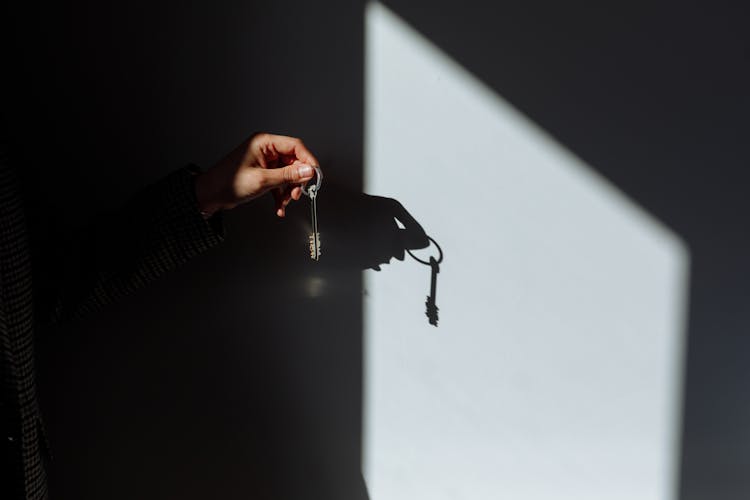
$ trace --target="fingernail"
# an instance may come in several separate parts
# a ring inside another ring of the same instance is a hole
[[[302,165],[298,167],[298,175],[301,177],[308,177],[313,175],[313,169],[311,166],[307,165]]]

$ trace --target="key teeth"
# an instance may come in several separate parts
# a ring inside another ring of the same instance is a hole
[[[318,260],[322,254],[321,249],[320,237],[320,233],[317,233],[308,235],[310,257],[315,260]],[[316,243],[316,235],[317,237],[317,246]]]

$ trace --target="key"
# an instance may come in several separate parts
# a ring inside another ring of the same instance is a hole
[[[318,230],[317,213],[317,190],[316,186],[311,186],[308,191],[311,202],[311,208],[312,230],[311,234],[309,236],[309,243],[310,257],[316,261],[320,259],[321,251],[320,235]]]
[[[427,298],[425,303],[426,307],[426,315],[430,324],[437,327],[438,325],[438,311],[439,309],[436,304],[436,287],[437,275],[439,272],[439,263],[435,258],[431,256],[429,262],[431,269],[431,279],[430,294]]]
[[[309,249],[311,259],[318,261],[320,259],[321,251],[320,234],[318,230],[317,211],[317,197],[321,187],[323,176],[322,170],[317,166],[314,167],[316,173],[315,184],[308,186],[302,186],[302,192],[310,198],[311,202],[311,225],[312,231],[309,236]]]

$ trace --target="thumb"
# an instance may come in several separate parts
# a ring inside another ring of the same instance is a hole
[[[282,187],[287,184],[293,184],[306,182],[313,178],[315,174],[314,168],[308,164],[295,162],[294,164],[282,168],[268,169],[264,170],[264,175],[267,187],[272,188]]]

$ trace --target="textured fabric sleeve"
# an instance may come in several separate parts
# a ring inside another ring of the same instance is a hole
[[[140,288],[224,240],[224,230],[220,212],[207,220],[200,213],[194,187],[195,175],[200,171],[192,165],[176,171],[138,194],[119,210],[103,214],[87,227],[58,239],[63,242],[62,252],[54,252],[58,256],[50,270],[54,284],[54,297],[50,304],[51,314],[47,316],[49,322],[54,323],[80,317]]]

